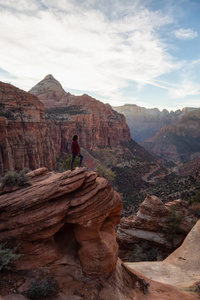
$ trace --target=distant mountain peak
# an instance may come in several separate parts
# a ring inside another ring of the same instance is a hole
[[[51,79],[56,80],[53,76],[52,74],[49,74],[45,76],[43,80],[47,79]]]
[[[45,76],[43,80],[42,80],[32,88],[28,92],[37,96],[41,94],[43,94],[50,90],[55,92],[57,93],[61,93],[61,94],[65,93],[65,92],[62,86],[59,81],[54,78],[52,74],[47,74],[49,75]]]

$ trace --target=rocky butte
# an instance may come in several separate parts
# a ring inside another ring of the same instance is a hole
[[[120,144],[120,142],[131,140],[130,132],[124,116],[113,110],[109,104],[105,104],[85,94],[81,96],[75,96],[65,92],[60,83],[51,75],[48,75],[28,92],[35,95],[44,103],[46,114],[47,123],[54,141],[55,149],[56,153],[70,151],[71,138],[75,133],[79,135],[80,146],[88,150],[92,150],[99,147],[115,146]]]
[[[76,168],[74,172],[69,171],[62,173],[50,172],[45,168],[41,168],[29,173],[29,186],[17,191],[1,194],[0,199],[0,243],[6,242],[11,246],[18,246],[18,251],[23,255],[13,263],[17,271],[12,276],[12,291],[15,286],[15,294],[11,295],[5,291],[3,283],[8,283],[7,274],[0,272],[0,282],[1,294],[4,300],[19,299],[17,300],[27,299],[26,292],[35,278],[53,275],[58,284],[58,294],[53,298],[60,300],[69,299],[73,300],[88,299],[98,299],[105,300],[112,299],[135,300],[146,299],[151,300],[160,299],[173,300],[180,299],[191,300],[198,299],[197,294],[186,294],[171,285],[157,282],[141,274],[118,259],[118,245],[116,241],[115,227],[119,223],[122,206],[120,195],[111,187],[106,179],[97,177],[97,173],[91,171],[87,173],[86,168]],[[16,276],[22,276],[18,280]]]
[[[0,82],[0,175],[5,173],[8,171],[21,170],[25,167],[32,169],[34,169],[45,166],[51,169],[55,168],[55,157],[53,143],[50,136],[49,130],[46,124],[45,118],[44,105],[39,101],[37,97],[6,83]]]

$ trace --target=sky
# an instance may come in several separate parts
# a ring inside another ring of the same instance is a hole
[[[185,107],[200,107],[200,0],[44,0],[0,0],[0,81],[8,82],[24,90],[28,91],[48,74],[52,74],[62,85],[65,91],[78,95],[87,94],[105,103],[115,106],[126,104],[134,104],[148,108],[155,108],[173,110],[181,109]]]

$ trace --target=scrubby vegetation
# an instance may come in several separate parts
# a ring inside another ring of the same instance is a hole
[[[17,249],[17,247],[13,248],[8,247],[6,243],[1,243],[0,246],[0,271],[4,270],[6,269],[7,271],[10,267],[11,263],[15,260],[19,259],[21,255],[15,253]]]
[[[31,284],[27,292],[26,293],[30,300],[31,299],[40,299],[44,298],[53,299],[56,294],[58,289],[58,285],[56,281],[53,278],[53,276],[50,277],[41,279],[34,279]]]
[[[113,182],[116,176],[116,175],[110,168],[106,168],[106,167],[102,165],[103,166],[98,166],[97,169],[97,173],[98,173],[100,177],[104,177],[105,178],[111,183]]]
[[[125,182],[126,177],[122,172],[123,170],[119,171],[120,176],[116,178],[125,178],[122,182],[119,182],[120,192],[124,190],[127,192],[123,193],[123,198],[125,214],[127,216],[132,213],[137,211],[139,206],[145,199],[147,194],[154,195],[164,202],[172,201],[176,199],[181,199],[192,202],[192,200],[195,195],[200,188],[200,182],[199,178],[198,173],[192,176],[182,176],[172,173],[160,179],[158,178],[156,183],[152,184],[144,183],[142,187],[142,182],[140,177],[137,178],[137,173],[135,176],[132,187],[127,178]],[[131,173],[134,171],[130,171]]]
[[[22,170],[24,171],[20,171],[20,173],[14,172],[10,172],[10,171],[5,174],[1,179],[1,187],[4,188],[6,186],[12,187],[13,186],[22,186],[26,185],[29,178],[28,177],[26,174],[27,172],[27,170]]]
[[[62,161],[62,168],[65,170],[69,170],[71,169],[70,162],[71,164],[72,154],[69,154],[67,158]],[[76,157],[74,161],[73,167],[78,167],[80,159],[77,157]]]
[[[189,203],[191,204],[196,203],[200,203],[200,189],[198,189],[195,195],[189,199]]]
[[[73,105],[74,106],[61,107],[57,107],[45,110],[45,114],[47,121],[48,119],[59,120],[66,120],[71,116],[81,114],[90,114],[90,111],[83,110],[81,106]]]

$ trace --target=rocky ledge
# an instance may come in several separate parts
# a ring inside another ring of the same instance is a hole
[[[5,241],[14,246],[18,244],[18,250],[22,255],[20,259],[16,264],[17,270],[27,270],[45,266],[56,262],[64,257],[72,260],[78,256],[82,266],[83,271],[89,274],[95,274],[102,273],[107,274],[115,269],[118,256],[118,246],[115,235],[115,226],[119,223],[122,204],[120,196],[112,188],[104,178],[99,178],[97,173],[91,171],[87,173],[86,168],[76,168],[73,172],[69,171],[63,173],[49,172],[46,167],[29,173],[28,174],[30,178],[29,182],[30,186],[16,191],[4,194],[0,196],[0,243]]]

